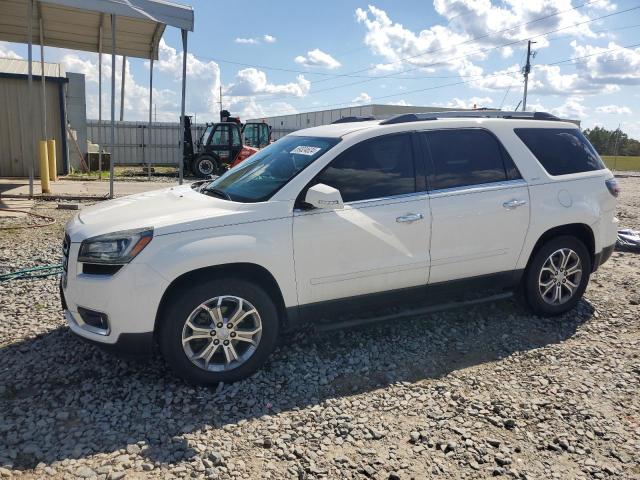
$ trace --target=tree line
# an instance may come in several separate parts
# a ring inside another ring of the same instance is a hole
[[[615,130],[608,130],[602,127],[597,126],[591,129],[586,129],[584,133],[596,150],[601,155],[640,156],[640,141],[631,138],[619,128]]]

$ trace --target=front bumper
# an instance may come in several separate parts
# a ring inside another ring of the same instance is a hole
[[[79,244],[71,244],[67,269],[60,284],[61,301],[67,322],[72,331],[88,341],[102,345],[109,349],[126,353],[150,353],[152,346],[156,315],[163,294],[169,284],[153,269],[145,263],[131,262],[112,275],[87,274],[82,272],[82,264],[76,261]],[[101,313],[108,319],[108,328],[99,329],[85,323],[80,313],[83,309]]]
[[[99,347],[111,353],[126,356],[143,356],[152,355],[154,344],[154,338],[153,331],[138,333],[120,333],[118,337],[114,343],[106,343],[99,338],[92,335],[88,335],[89,332],[84,329],[73,313],[69,311],[67,307],[61,280],[60,287],[61,302],[65,318],[72,332],[86,342]]]

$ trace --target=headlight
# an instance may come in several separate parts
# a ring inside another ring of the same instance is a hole
[[[153,228],[138,229],[112,233],[98,236],[87,239],[82,242],[79,253],[78,261],[85,263],[118,264],[124,264],[129,262],[139,254],[153,238]]]

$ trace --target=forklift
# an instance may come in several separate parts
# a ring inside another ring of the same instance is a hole
[[[266,123],[252,122],[243,125],[238,117],[231,117],[228,111],[224,110],[220,112],[221,122],[207,124],[202,134],[194,145],[192,135],[192,124],[190,116],[185,116],[184,123],[184,141],[183,154],[185,170],[190,171],[199,178],[208,178],[212,176],[221,175],[229,169],[243,161],[271,142],[271,129]]]

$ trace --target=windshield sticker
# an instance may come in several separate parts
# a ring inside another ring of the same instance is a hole
[[[322,149],[320,147],[306,146],[298,146],[289,153],[294,154],[300,154],[310,156],[314,155],[316,153]]]

